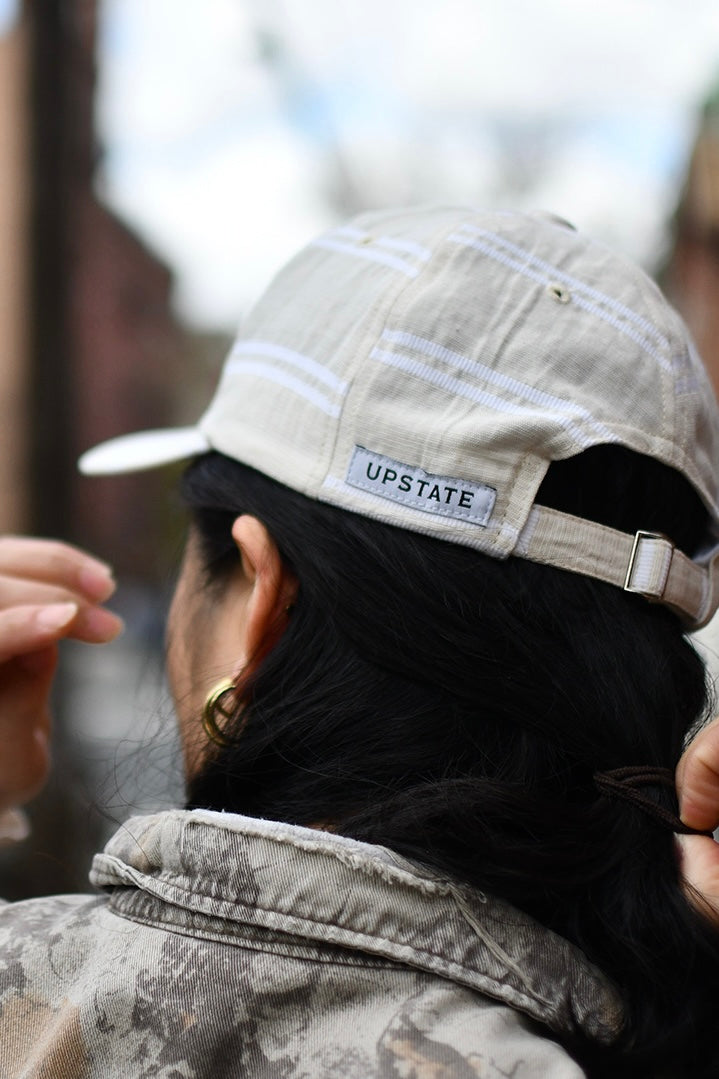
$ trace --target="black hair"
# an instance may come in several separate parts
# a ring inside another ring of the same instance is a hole
[[[719,1074],[715,1011],[719,988],[719,935],[683,894],[672,834],[634,806],[602,796],[592,779],[595,772],[631,765],[675,767],[688,736],[705,717],[708,705],[704,667],[672,611],[598,581],[513,558],[500,562],[473,550],[393,527],[307,498],[238,463],[211,453],[189,467],[182,486],[199,537],[209,587],[219,587],[238,562],[229,529],[236,514],[248,512],[264,522],[299,585],[284,635],[242,686],[241,737],[212,755],[190,783],[187,804],[310,825],[328,821],[341,834],[386,846],[437,871],[503,897],[578,945],[620,988],[627,1008],[624,1032],[612,1051],[576,1042],[568,1047],[593,1074],[650,1075],[655,1069],[695,1077]],[[663,532],[690,555],[706,533],[707,513],[691,486],[674,470],[615,446],[600,446],[550,467],[536,501],[633,533],[637,529]],[[671,793],[656,789],[656,801],[676,810]]]

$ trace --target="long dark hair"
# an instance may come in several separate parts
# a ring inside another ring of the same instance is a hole
[[[284,636],[241,688],[243,736],[210,758],[189,786],[188,804],[305,824],[328,822],[340,833],[384,846],[507,899],[575,943],[623,990],[627,1017],[623,1037],[609,1055],[612,1074],[654,1074],[654,1068],[692,1077],[719,1074],[716,1009],[719,992],[719,936],[690,905],[683,894],[671,833],[638,809],[602,795],[592,780],[595,772],[630,765],[676,766],[687,736],[708,711],[704,668],[673,612],[601,582],[512,558],[502,563],[466,548],[389,526],[313,501],[221,455],[210,454],[191,465],[182,484],[202,546],[208,587],[220,587],[238,559],[229,531],[235,515],[249,512],[264,522],[300,585]],[[688,554],[696,550],[706,527],[706,512],[687,482],[672,470],[618,447],[602,446],[551,466],[536,501],[631,532],[639,528],[665,532]],[[603,1055],[577,1043],[571,1049],[599,1075]],[[672,809],[672,795],[658,788],[655,799]]]

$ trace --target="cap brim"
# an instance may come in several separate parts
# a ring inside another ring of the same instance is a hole
[[[112,475],[144,470],[186,459],[208,451],[212,448],[207,439],[197,427],[186,427],[166,430],[147,431],[118,437],[100,444],[84,453],[77,462],[80,472],[86,475]]]

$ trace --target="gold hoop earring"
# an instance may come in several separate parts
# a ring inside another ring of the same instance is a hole
[[[204,705],[202,716],[202,726],[208,738],[215,744],[224,748],[231,744],[231,740],[218,724],[217,713],[226,720],[231,720],[233,716],[233,711],[229,710],[227,706],[222,703],[224,696],[236,690],[236,684],[230,679],[224,679],[209,692]]]

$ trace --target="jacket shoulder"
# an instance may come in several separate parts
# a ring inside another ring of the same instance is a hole
[[[379,1075],[398,1079],[405,1075],[450,1075],[459,1079],[502,1079],[507,1076],[517,1079],[583,1079],[585,1072],[551,1036],[549,1030],[510,1006],[470,990],[460,990],[451,985],[433,984],[398,1012],[385,1031],[378,1048]]]

